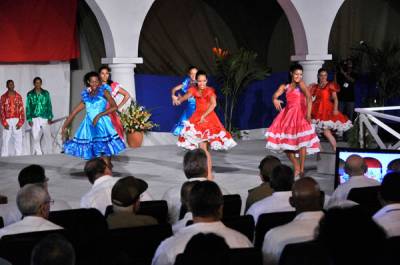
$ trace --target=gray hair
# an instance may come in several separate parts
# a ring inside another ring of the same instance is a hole
[[[38,213],[40,206],[49,201],[50,197],[48,193],[43,184],[27,184],[18,191],[17,198],[17,205],[19,209],[23,216],[35,215]]]

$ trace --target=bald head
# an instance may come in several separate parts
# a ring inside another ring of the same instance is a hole
[[[324,201],[320,188],[317,182],[313,179],[309,177],[305,177],[298,180],[293,184],[292,189],[292,196],[290,199],[290,204],[295,208],[298,213],[308,211],[319,211],[322,209]]]
[[[351,177],[352,176],[357,176],[364,175],[367,171],[368,168],[364,160],[361,156],[357,155],[351,155],[346,159],[345,166],[344,168],[346,173]]]

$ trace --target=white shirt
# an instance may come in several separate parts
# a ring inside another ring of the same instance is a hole
[[[367,176],[362,175],[360,176],[351,176],[348,181],[344,183],[339,185],[333,193],[330,199],[328,204],[328,208],[332,207],[332,205],[335,205],[340,204],[340,201],[347,200],[348,195],[351,189],[354,188],[358,188],[374,186],[379,186],[380,184],[379,182],[373,179],[367,177]]]
[[[172,226],[173,233],[175,234],[181,229],[185,227],[186,227],[187,222],[193,219],[193,216],[191,212],[186,212],[183,218],[177,222],[173,225]]]
[[[52,230],[56,230],[63,229],[62,227],[55,224],[41,217],[35,216],[27,216],[22,219],[22,220],[0,229],[0,238],[6,235],[25,233]]]
[[[289,198],[293,195],[291,191],[285,191],[283,192],[274,192],[272,195],[265,198],[253,204],[248,210],[246,214],[248,215],[252,215],[254,219],[255,223],[257,223],[258,219],[261,214],[268,213],[278,212],[295,211],[295,209],[291,206],[289,202]]]
[[[313,240],[315,237],[315,231],[319,224],[320,219],[324,216],[322,211],[317,211],[313,212],[304,212],[297,215],[293,221],[287,224],[273,228],[265,236],[262,250],[264,265],[271,265],[278,264],[282,252],[284,248],[287,244],[303,242]]]
[[[249,241],[247,237],[240,233],[227,227],[221,222],[217,221],[218,222],[204,223],[197,223],[181,229],[178,233],[168,238],[161,243],[158,248],[153,258],[152,265],[170,265],[174,264],[176,256],[184,251],[186,245],[191,238],[195,235],[199,233],[213,233],[224,238],[227,244],[231,248],[243,248],[252,247],[252,243]]]
[[[373,216],[373,220],[384,229],[388,237],[400,236],[400,203],[395,203],[387,205],[381,209]]]

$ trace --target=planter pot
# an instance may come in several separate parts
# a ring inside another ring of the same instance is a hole
[[[143,141],[144,133],[145,132],[139,132],[133,131],[135,132],[128,133],[126,134],[127,138],[127,142],[129,147],[133,148],[137,148],[141,146]]]

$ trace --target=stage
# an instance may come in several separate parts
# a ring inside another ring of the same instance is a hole
[[[18,183],[17,179],[18,173],[22,168],[30,164],[39,164],[44,166],[49,181],[48,186],[52,198],[65,200],[74,208],[79,207],[80,198],[90,188],[90,184],[83,173],[84,161],[61,154],[51,154],[53,155],[33,156],[7,157],[0,158],[0,194],[8,196],[9,201],[14,200],[18,189]],[[145,180],[149,185],[149,193],[156,199],[160,199],[168,188],[176,185],[180,185],[186,180],[182,168],[182,162],[185,151],[174,145],[164,145],[162,146],[146,146],[136,149],[128,149],[113,160],[115,177],[119,177],[131,175]],[[238,142],[238,146],[227,152],[212,152],[215,181],[222,186],[232,194],[239,193],[244,203],[247,196],[247,190],[260,184],[257,168],[261,159],[266,155],[271,153],[265,149],[265,140],[244,140]],[[332,193],[334,180],[332,174],[318,174],[317,165],[316,156],[307,156],[306,165],[306,176],[311,176],[319,182],[322,189],[328,194]],[[275,154],[286,164],[291,165],[284,154]],[[328,150],[327,143],[323,143],[323,147]]]

